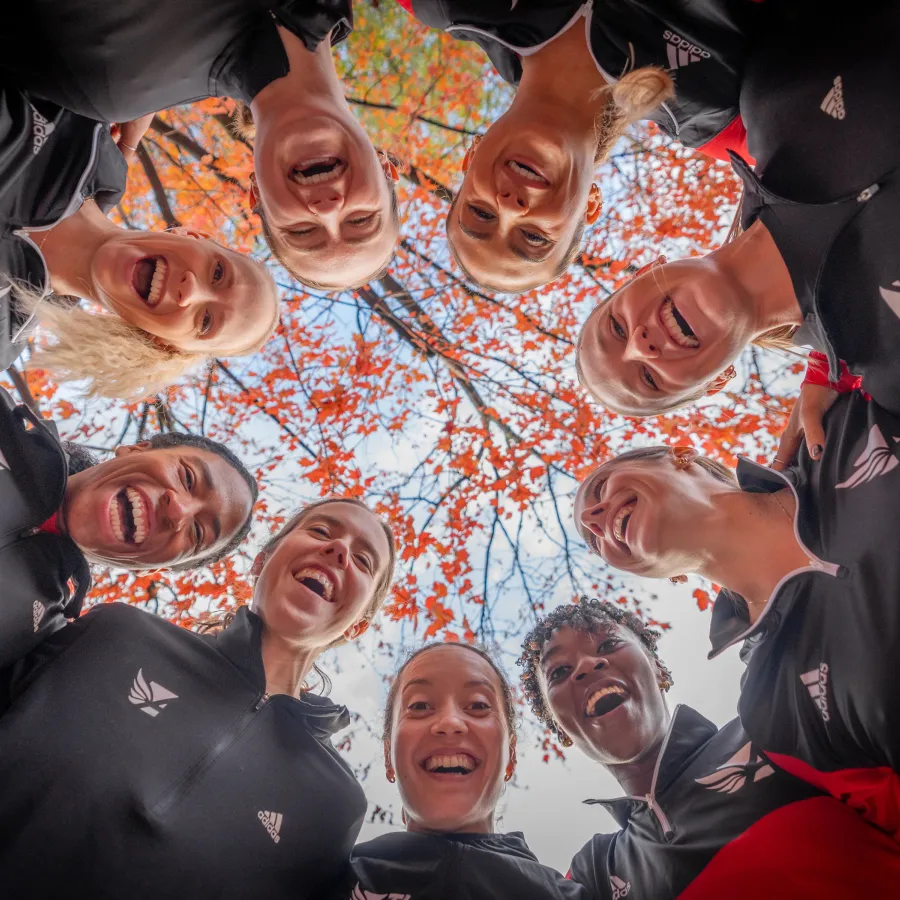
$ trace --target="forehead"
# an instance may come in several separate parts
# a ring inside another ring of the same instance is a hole
[[[595,623],[589,630],[574,628],[570,625],[565,624],[554,630],[542,649],[541,657],[542,661],[561,654],[568,649],[576,649],[583,645],[592,648],[595,643],[613,634],[620,634],[623,630],[614,621]]]
[[[485,682],[493,688],[499,695],[502,691],[500,680],[492,665],[478,653],[463,646],[450,644],[436,647],[420,654],[411,660],[404,670],[400,682],[401,691],[413,681],[426,680],[438,689],[452,690],[464,687],[471,681]]]

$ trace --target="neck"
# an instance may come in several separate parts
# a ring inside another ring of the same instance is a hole
[[[809,564],[809,558],[795,537],[793,520],[796,506],[793,494],[786,489],[774,494],[759,494],[740,491],[730,491],[719,496],[714,514],[706,519],[705,534],[700,535],[700,546],[704,546],[703,557],[694,571],[711,581],[724,586],[743,597],[747,601],[751,624],[757,621],[779,581],[792,571]]]
[[[467,822],[459,827],[453,828],[438,829],[430,828],[414,819],[406,819],[407,832],[437,835],[448,834],[491,834],[496,833],[493,812],[481,819]]]
[[[322,41],[314,52],[308,51],[300,39],[279,25],[278,29],[289,63],[289,74],[272,82],[262,89],[250,104],[257,130],[268,120],[287,109],[294,109],[301,103],[304,107],[314,105],[350,112],[334,64],[329,41]]]
[[[761,221],[757,220],[750,228],[733,241],[715,251],[720,266],[729,271],[734,282],[754,312],[754,326],[757,336],[775,328],[787,325],[800,325],[803,319],[790,274],[778,248],[769,231]]]
[[[282,694],[299,697],[303,683],[313,668],[314,663],[320,652],[319,650],[302,647],[278,635],[265,626],[262,633],[261,647],[263,664],[266,677],[266,691],[269,695]]]
[[[35,232],[32,237],[43,255],[50,273],[50,280],[53,291],[58,294],[70,294],[92,300],[100,300],[94,294],[91,275],[92,260],[102,245],[122,230],[107,218],[92,200],[86,200],[77,212],[63,220],[46,232]]]
[[[653,778],[657,763],[665,737],[664,732],[644,756],[634,762],[618,764],[605,764],[605,768],[613,775],[626,795],[634,797],[644,797],[650,794],[652,788]],[[670,721],[670,717],[666,717],[666,726]]]

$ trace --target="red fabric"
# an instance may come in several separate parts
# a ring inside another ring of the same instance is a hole
[[[862,390],[862,376],[852,375],[844,361],[840,361],[841,369],[840,379],[836,382],[829,381],[829,366],[827,358],[824,354],[818,351],[811,351],[809,355],[808,368],[802,384],[813,384],[830,388],[840,393],[848,393],[854,390]],[[871,398],[866,394],[867,400]]]
[[[39,527],[38,531],[59,535],[62,533],[58,524],[58,512],[55,513]]]
[[[884,898],[895,896],[900,880],[900,846],[888,836],[869,825],[847,806],[827,797],[817,797],[786,805],[764,817],[720,850],[697,878],[679,896],[679,900],[798,900],[803,897],[821,900],[846,900],[850,898]]]
[[[735,152],[751,165],[755,165],[755,160],[749,153],[747,146],[747,135],[745,126],[740,116],[738,116],[712,140],[698,148],[701,153],[716,159],[729,161],[728,151],[731,150]]]
[[[900,776],[888,767],[848,769],[831,772],[823,772],[796,758],[786,755],[766,752],[766,756],[776,765],[790,774],[807,782],[841,800],[894,839],[900,842]]]
[[[409,12],[411,13],[413,12],[412,7],[412,0],[396,0],[400,5]]]

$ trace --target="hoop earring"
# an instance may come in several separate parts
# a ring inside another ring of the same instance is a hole
[[[572,747],[574,742],[572,740],[565,732],[560,729],[557,729],[560,744],[565,748],[569,748]]]
[[[682,574],[682,575],[673,576],[668,579],[672,584],[682,584],[687,583],[688,577]]]
[[[654,268],[667,262],[667,259],[665,255],[659,255],[657,259],[642,266],[635,272],[633,278],[637,278]]]
[[[390,769],[386,774],[387,780],[392,784],[396,782],[396,777],[393,769]]]
[[[659,687],[662,692],[667,692],[672,686],[672,682],[667,678],[659,683]]]

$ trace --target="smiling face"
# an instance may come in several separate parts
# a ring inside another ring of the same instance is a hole
[[[577,356],[583,381],[594,397],[612,409],[625,415],[649,415],[675,408],[702,395],[757,334],[752,304],[738,291],[733,280],[719,267],[716,253],[702,258],[684,260],[654,267],[611,296],[591,313],[578,339]]]
[[[429,832],[490,832],[493,828],[493,816],[506,776],[511,775],[515,765],[514,740],[507,725],[502,684],[491,664],[475,652],[461,646],[441,645],[420,653],[408,663],[399,678],[394,701],[390,746],[385,747],[386,766],[395,772],[409,830]]]
[[[389,565],[390,546],[379,520],[369,510],[347,503],[333,502],[314,507],[265,557],[259,556],[256,564],[261,566],[254,592],[253,606],[268,628],[287,639],[312,648],[325,648],[343,636],[354,637],[365,628],[359,625],[366,620],[377,588]]]
[[[575,498],[575,526],[590,548],[616,569],[647,577],[669,577],[700,570],[704,552],[704,525],[716,509],[716,498],[724,491],[741,490],[717,478],[697,464],[679,465],[679,454],[674,451],[659,459],[640,459],[618,458],[602,465],[580,485]]]
[[[593,173],[593,155],[560,131],[532,118],[522,117],[515,105],[490,127],[469,157],[469,166],[448,219],[447,234],[461,263],[475,280],[496,291],[521,291],[553,280],[562,268],[580,221],[593,220],[599,211],[599,194],[589,202]]]
[[[607,627],[592,631],[580,631],[565,625],[556,630],[544,646],[538,673],[539,684],[557,724],[588,757],[604,765],[614,765],[638,762],[656,752],[667,731],[669,715],[659,684],[662,674],[656,664],[644,650],[638,638],[628,629],[611,622]]]
[[[263,340],[276,319],[278,301],[274,283],[263,265],[247,256],[227,249],[195,232],[179,229],[165,233],[124,231],[104,243],[91,261],[91,275],[96,296],[124,320],[173,347],[186,352],[227,356],[245,352]]]
[[[117,448],[115,457],[68,478],[60,525],[90,560],[135,569],[185,565],[225,546],[246,521],[253,505],[249,487],[241,476],[228,462],[215,453],[189,446],[154,449],[145,441],[137,445]]]

